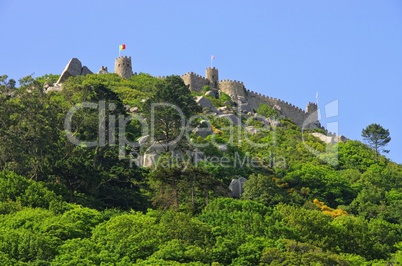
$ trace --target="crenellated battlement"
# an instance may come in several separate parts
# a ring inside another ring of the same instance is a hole
[[[121,58],[122,59],[127,59],[131,61],[131,56],[120,56],[116,58],[116,60]]]
[[[222,80],[218,82],[221,83],[229,83],[243,85],[244,87],[244,83],[240,81],[234,80],[224,79],[226,80]]]
[[[312,128],[317,127],[318,116],[315,115],[315,113],[308,112],[298,107],[293,104],[283,100],[268,96],[263,95],[259,93],[249,90],[247,90],[247,99],[251,106],[256,110],[260,104],[265,104],[276,109],[284,116],[290,119],[294,122],[299,126],[303,128],[303,127]],[[317,111],[317,106],[316,104],[310,105],[311,107],[315,106]]]
[[[221,81],[220,81],[218,86],[221,91],[229,95],[234,100],[239,96],[245,97],[246,96],[245,92],[244,83],[239,81],[233,80],[223,80]]]
[[[309,102],[306,107],[306,112],[308,113],[312,113],[317,111],[318,109],[318,105],[316,103],[310,102]]]
[[[195,91],[201,91],[204,86],[209,86],[211,85],[209,80],[206,78],[193,72],[190,72],[183,74],[181,77],[186,85],[188,85],[190,90]]]
[[[277,104],[284,105],[288,106],[289,108],[293,108],[295,112],[303,113],[307,113],[305,111],[298,107],[286,101],[281,100],[276,98],[264,95],[260,93],[255,92],[247,89],[246,91],[248,95],[249,95],[258,99],[262,102],[266,103],[266,102],[271,104],[273,103]],[[258,109],[258,106],[257,107]]]
[[[317,111],[318,107],[316,103],[309,102],[305,110],[293,104],[283,100],[261,94],[245,88],[244,83],[240,81],[227,79],[218,81],[218,69],[214,68],[207,68],[206,73],[206,77],[203,77],[193,72],[186,73],[181,76],[187,86],[188,84],[191,91],[201,91],[203,86],[208,85],[214,88],[218,87],[219,90],[227,94],[235,101],[237,101],[238,97],[243,97],[248,103],[252,109],[257,110],[260,104],[266,104],[271,107],[276,109],[283,115],[289,118],[301,127],[317,127],[318,119]],[[307,120],[308,125],[305,124]]]
[[[188,72],[184,74],[180,77],[187,76],[191,76],[193,78],[197,78],[207,80],[206,78],[196,73],[192,72]]]

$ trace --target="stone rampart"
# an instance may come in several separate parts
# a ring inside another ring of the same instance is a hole
[[[245,89],[244,83],[236,80],[222,80],[218,82],[218,89],[231,97],[235,102],[243,98],[249,105],[252,109],[257,110],[259,105],[263,103],[280,111],[282,115],[290,119],[300,127],[305,128],[303,127],[312,128],[319,127],[318,118],[317,105],[313,103],[309,103],[305,111],[298,107],[288,102]],[[199,92],[206,85],[212,86],[215,84],[211,84],[211,80],[214,81],[218,78],[218,69],[214,68],[207,68],[207,78],[201,76],[193,72],[189,72],[181,76],[185,84],[189,86],[190,90]]]
[[[308,113],[296,106],[292,104],[282,100],[275,98],[267,96],[248,90],[245,92],[247,93],[246,98],[250,105],[253,109],[257,110],[259,105],[262,103],[266,104],[271,107],[276,107],[274,108],[279,109],[282,114],[286,117],[290,119],[296,124],[301,127],[306,126],[303,125],[308,117]]]
[[[240,96],[245,97],[246,96],[243,82],[232,80],[221,80],[219,83],[218,88],[223,92],[229,95],[232,99],[236,101],[237,100],[237,96]]]
[[[210,85],[210,84],[209,80],[193,72],[189,72],[185,74],[181,76],[181,77],[186,85],[188,85],[190,90],[198,92],[201,91],[204,86]]]

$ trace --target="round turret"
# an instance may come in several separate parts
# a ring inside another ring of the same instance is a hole
[[[131,61],[131,57],[125,56],[121,56],[115,59],[115,68],[114,72],[123,78],[127,79],[131,77],[133,74]]]
[[[218,74],[218,69],[214,67],[212,68],[210,67],[206,69],[206,77],[209,81],[212,88],[217,88],[218,86],[219,79]]]

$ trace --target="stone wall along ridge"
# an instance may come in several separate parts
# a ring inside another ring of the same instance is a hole
[[[252,107],[256,110],[261,103],[267,104],[271,107],[275,106],[279,107],[281,112],[284,116],[289,118],[293,121],[299,126],[302,127],[304,122],[308,117],[308,113],[307,113],[302,109],[288,102],[272,97],[266,96],[260,93],[255,92],[250,90],[246,90],[247,94],[246,98]]]
[[[221,91],[229,95],[232,99],[236,101],[237,96],[241,96],[244,97],[246,96],[245,91],[244,83],[240,81],[232,80],[225,79],[220,81],[218,86]]]
[[[184,74],[181,77],[186,85],[188,85],[190,90],[199,92],[200,91],[201,91],[203,87],[210,84],[209,80],[204,77],[193,72],[188,72]]]

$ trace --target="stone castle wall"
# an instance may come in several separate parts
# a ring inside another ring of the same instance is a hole
[[[252,108],[256,110],[261,103],[264,103],[276,109],[279,109],[284,116],[290,119],[297,125],[302,128],[314,128],[321,127],[318,122],[318,108],[317,104],[309,102],[306,108],[306,111],[292,104],[282,100],[275,98],[267,96],[248,90],[246,98]]]
[[[220,81],[218,86],[221,91],[227,94],[233,99],[237,98],[237,96],[240,96],[245,97],[245,90],[243,82],[231,80],[223,80],[221,81]]]
[[[250,105],[253,109],[257,110],[259,105],[262,103],[267,104],[267,105],[276,109],[279,109],[284,116],[292,120],[296,124],[300,127],[310,127],[307,124],[316,122],[318,117],[317,115],[317,105],[313,103],[309,103],[310,107],[309,113],[296,106],[292,104],[282,100],[275,98],[267,96],[248,90],[247,89],[247,94],[246,98]],[[315,111],[313,106],[315,105]]]
[[[201,91],[204,86],[208,86],[210,85],[210,81],[204,77],[201,76],[193,72],[189,72],[185,74],[181,76],[181,77],[186,85],[189,85],[189,89],[193,91],[197,91],[197,92]]]
[[[188,85],[190,90],[200,92],[204,86],[208,85],[212,88],[216,87],[215,83],[218,81],[218,89],[231,97],[236,102],[239,96],[244,98],[249,104],[252,109],[257,110],[260,104],[266,104],[271,107],[277,109],[286,117],[290,119],[296,124],[301,127],[313,128],[321,125],[317,124],[318,117],[317,106],[315,103],[308,103],[305,111],[298,107],[292,104],[282,100],[260,94],[246,89],[243,82],[232,80],[218,80],[218,70],[215,68],[207,68],[206,72],[207,78],[199,75],[193,72],[189,72],[181,76],[185,84]]]

